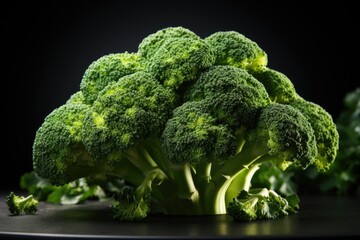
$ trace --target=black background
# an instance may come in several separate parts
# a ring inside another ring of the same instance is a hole
[[[268,66],[284,73],[292,80],[298,93],[306,99],[320,104],[336,119],[342,108],[342,100],[346,93],[360,86],[358,75],[358,40],[355,36],[360,28],[356,23],[356,8],[345,1],[313,5],[298,1],[282,1],[277,3],[269,1],[199,1],[166,2],[146,1],[99,1],[92,3],[77,1],[51,1],[51,3],[26,3],[13,2],[1,9],[1,39],[2,43],[1,84],[1,124],[2,128],[0,190],[18,189],[19,179],[22,174],[32,170],[32,145],[36,131],[46,116],[55,108],[63,104],[71,94],[79,90],[79,86],[83,73],[91,62],[106,54],[126,51],[133,52],[144,37],[162,28],[172,26],[182,26],[190,29],[200,36],[205,37],[217,31],[235,30],[255,41],[267,52],[269,61]]]

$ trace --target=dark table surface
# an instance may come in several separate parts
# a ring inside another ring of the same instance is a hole
[[[236,238],[240,239],[269,237],[276,238],[319,238],[360,236],[360,197],[301,196],[300,210],[298,214],[284,217],[280,219],[268,221],[258,221],[246,223],[238,222],[233,222],[229,216],[222,215],[218,216],[151,216],[142,222],[119,222],[112,219],[109,202],[88,201],[84,204],[76,205],[56,205],[40,202],[37,215],[10,216],[5,201],[5,194],[0,194],[0,239],[66,239],[70,238],[83,239],[152,239],[187,238],[191,239],[198,238]]]

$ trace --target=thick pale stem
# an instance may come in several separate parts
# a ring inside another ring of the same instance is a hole
[[[226,205],[234,199],[232,198],[236,198],[237,196],[242,190],[249,191],[251,184],[251,180],[253,176],[259,168],[259,164],[254,164],[249,168],[244,170],[235,176],[228,189],[226,193],[225,199]]]
[[[186,163],[185,164],[179,165],[173,165],[172,168],[174,175],[178,185],[178,193],[180,198],[187,199],[191,199],[193,195],[197,193],[197,189],[196,189],[192,176],[190,164]]]
[[[133,165],[139,169],[144,173],[148,172],[152,170],[157,167],[156,163],[152,160],[151,156],[142,148],[139,149],[135,148],[128,151],[127,150],[127,155],[129,160]]]
[[[170,162],[164,154],[161,147],[159,138],[155,136],[149,136],[145,141],[141,143],[141,147],[143,147],[147,153],[148,156],[154,161],[156,165],[166,173],[168,177],[173,179],[173,176],[171,171]]]
[[[205,206],[205,214],[226,214],[226,193],[231,183],[237,175],[250,168],[253,163],[257,161],[260,157],[268,152],[267,147],[255,146],[244,146],[241,151],[235,156],[231,158],[214,174],[210,184],[208,186],[205,193],[205,197],[208,199]]]

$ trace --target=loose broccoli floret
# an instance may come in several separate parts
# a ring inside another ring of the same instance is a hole
[[[253,189],[248,192],[244,190],[235,198],[229,204],[228,211],[229,215],[233,217],[235,221],[245,221],[274,219],[279,217],[288,215],[292,213],[296,213],[299,207],[298,205],[299,199],[295,196],[291,196],[286,199],[282,197],[272,190],[268,190],[265,188],[263,189]]]
[[[134,73],[143,69],[140,63],[138,54],[125,52],[126,53],[111,54],[104,56],[97,60],[92,63],[85,72],[80,87],[82,93],[83,93],[85,101],[89,104],[93,103],[96,99],[100,91],[106,87],[110,83],[118,81],[118,79],[124,76]]]
[[[211,162],[216,159],[227,156],[228,157],[235,153],[236,145],[235,137],[227,126],[216,123],[216,119],[211,116],[202,101],[198,101],[194,102],[188,102],[175,110],[174,115],[167,123],[162,136],[162,145],[164,150],[167,154],[171,162],[179,164],[187,162],[194,166],[207,161]]]
[[[251,179],[263,163],[276,166],[282,171],[291,165],[304,169],[313,164],[320,170],[326,170],[333,160],[338,136],[331,117],[318,106],[302,100],[296,93],[293,85],[285,75],[266,67],[267,55],[256,43],[236,32],[218,32],[203,40],[190,30],[180,27],[169,27],[150,35],[139,46],[139,52],[107,55],[93,63],[83,76],[80,92],[73,95],[67,103],[50,114],[39,129],[34,142],[34,168],[38,175],[49,179],[51,183],[62,184],[83,177],[90,179],[105,179],[109,176],[119,178],[127,184],[114,198],[114,218],[122,220],[131,221],[143,219],[150,213],[208,215],[229,213],[237,220],[271,219],[297,211],[297,198],[285,199],[270,190],[251,190]]]
[[[6,199],[6,203],[10,212],[12,215],[29,214],[34,214],[37,212],[38,200],[34,199],[32,195],[26,196],[28,197],[18,196],[13,193],[15,192],[10,192]]]
[[[294,85],[287,76],[282,73],[272,69],[267,68],[262,71],[256,71],[252,73],[254,77],[262,83],[265,87],[270,97],[274,102],[286,104],[294,100],[298,97],[295,91]]]
[[[233,31],[229,31],[225,32],[217,32],[211,35],[204,40],[212,46],[210,47],[214,50],[216,58],[215,65],[229,65],[249,70],[256,71],[262,70],[267,64],[267,54],[254,42],[247,38],[243,35],[237,32]]]

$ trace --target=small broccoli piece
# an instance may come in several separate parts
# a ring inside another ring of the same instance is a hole
[[[294,86],[287,76],[282,73],[272,69],[267,68],[262,71],[258,71],[252,72],[252,75],[264,85],[270,97],[273,102],[282,103],[286,104],[294,100],[298,97],[295,90]]]
[[[211,47],[214,51],[216,58],[215,65],[229,65],[245,69],[247,70],[258,71],[262,70],[267,64],[267,54],[254,42],[247,38],[243,35],[237,32],[233,31],[227,31],[223,32],[217,32],[204,39]]]
[[[143,69],[139,61],[139,57],[137,53],[132,53],[124,52],[126,53],[110,54],[102,57],[92,63],[85,72],[82,81],[80,85],[80,89],[84,96],[85,102],[89,104],[93,103],[96,99],[100,91],[106,87],[109,83],[118,81],[122,77],[134,73]]]
[[[283,198],[274,191],[264,188],[262,189],[253,189],[248,192],[244,190],[240,192],[240,194],[229,203],[228,212],[229,215],[232,216],[235,221],[247,221],[273,219],[291,214],[296,213],[299,207],[298,205],[299,201],[296,196],[291,196],[287,199]]]
[[[336,126],[332,119],[331,115],[325,111],[322,107],[314,103],[307,101],[303,99],[299,99],[290,103],[290,105],[300,110],[301,112],[307,119],[313,128],[317,146],[318,153],[314,160],[314,164],[318,171],[326,172],[332,164],[335,159],[338,150],[339,140],[339,135],[337,131]]]
[[[29,214],[34,214],[37,212],[38,200],[34,199],[32,195],[26,196],[28,197],[18,196],[13,193],[15,192],[10,192],[6,199],[6,203],[10,212],[12,215]]]
[[[145,38],[143,40],[140,44],[138,48],[138,51],[142,58],[148,61],[152,60],[151,59],[162,46],[164,42],[170,39],[183,38],[193,39],[196,40],[201,40],[199,39],[201,38],[191,31],[185,28],[181,27],[168,27],[151,34]]]

